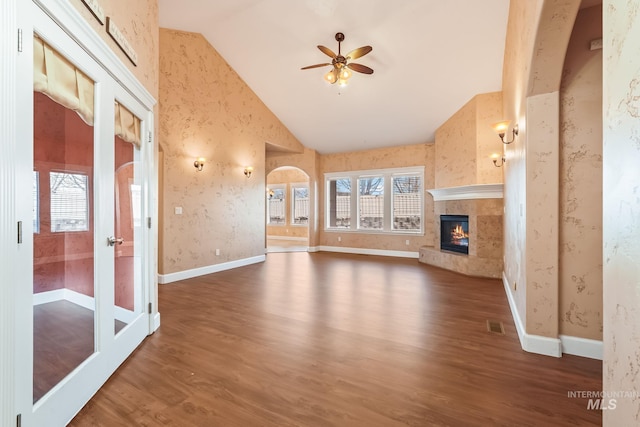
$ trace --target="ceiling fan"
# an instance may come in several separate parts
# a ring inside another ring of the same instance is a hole
[[[316,68],[332,65],[333,67],[330,71],[325,74],[324,78],[331,84],[338,83],[342,86],[347,84],[347,80],[351,77],[351,71],[367,74],[373,74],[374,70],[364,65],[355,63],[349,61],[359,58],[367,54],[372,51],[372,46],[363,46],[353,50],[344,57],[341,53],[341,43],[345,38],[344,33],[338,32],[335,36],[336,41],[338,41],[338,52],[337,56],[331,49],[321,45],[317,45],[318,49],[328,56],[332,58],[331,62],[302,67],[301,70]]]

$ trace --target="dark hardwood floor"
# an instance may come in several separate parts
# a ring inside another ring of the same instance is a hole
[[[65,300],[61,300],[34,306],[34,344],[33,401],[36,402],[85,360],[94,353],[94,312]]]
[[[34,306],[34,353],[33,376],[33,403],[41,398],[90,356],[94,353],[95,346],[94,339],[94,311],[65,300],[60,300]],[[114,320],[114,334],[120,332],[127,324],[118,320]]]
[[[502,284],[499,280],[475,279],[421,264],[414,260],[325,253],[269,253],[266,262],[159,287],[159,300],[162,324],[157,332],[146,339],[70,424],[74,426],[523,426],[584,426],[601,424],[601,411],[586,410],[586,400],[567,397],[569,390],[601,390],[602,362],[568,355],[558,359],[524,352],[520,347]],[[487,332],[487,319],[504,322],[505,336]]]

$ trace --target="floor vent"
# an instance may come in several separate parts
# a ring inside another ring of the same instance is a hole
[[[502,322],[493,320],[487,320],[487,328],[488,332],[503,335],[505,334],[504,329]]]

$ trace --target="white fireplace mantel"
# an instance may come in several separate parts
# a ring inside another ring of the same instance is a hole
[[[443,188],[425,190],[433,195],[433,201],[461,200],[484,199],[503,198],[503,184],[481,184]]]

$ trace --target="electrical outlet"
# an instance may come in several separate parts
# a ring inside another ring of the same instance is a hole
[[[410,243],[409,239],[406,239],[405,244],[408,246]]]
[[[182,215],[183,211],[183,208],[178,206],[174,207],[174,213],[177,215]]]
[[[220,256],[220,249],[216,249],[215,251],[215,255],[218,256]]]
[[[338,236],[338,242],[341,242],[341,236]]]

